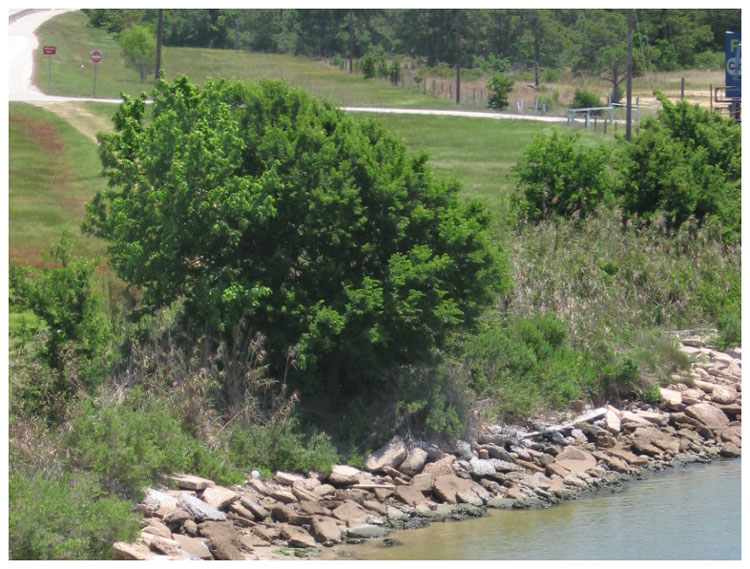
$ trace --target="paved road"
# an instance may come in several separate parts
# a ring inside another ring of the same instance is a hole
[[[108,99],[44,95],[32,82],[33,68],[33,51],[39,47],[39,42],[34,32],[41,24],[55,16],[71,10],[10,10],[9,25],[9,53],[10,59],[9,100],[41,103],[87,101],[119,103],[120,99]],[[497,119],[533,120],[554,123],[567,122],[564,117],[533,116],[491,112],[453,110],[367,107],[354,107],[346,106],[341,109],[350,112],[363,112],[388,114],[434,115]]]

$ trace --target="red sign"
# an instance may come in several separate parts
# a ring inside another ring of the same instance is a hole
[[[43,54],[48,55],[52,55],[56,54],[56,46],[43,46]]]
[[[90,59],[94,64],[98,63],[102,61],[102,53],[98,50],[92,50],[90,54]]]

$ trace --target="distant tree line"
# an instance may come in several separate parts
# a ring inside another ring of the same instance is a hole
[[[319,57],[362,57],[367,53],[404,55],[416,58],[431,66],[441,63],[455,65],[457,61],[456,32],[460,28],[461,64],[465,67],[492,66],[501,63],[517,68],[570,68],[595,74],[614,71],[613,60],[622,61],[626,35],[627,10],[537,9],[494,10],[490,9],[461,10],[441,9],[172,9],[164,10],[163,45],[238,49]],[[724,33],[728,30],[741,31],[741,11],[737,9],[655,9],[635,11],[633,38],[636,67],[664,71],[696,66],[711,59],[710,54],[723,51]],[[119,33],[133,24],[155,25],[157,9],[86,9],[91,25]]]

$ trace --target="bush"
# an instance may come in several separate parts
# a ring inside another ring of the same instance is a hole
[[[599,97],[594,93],[581,89],[577,88],[574,93],[573,99],[571,101],[570,108],[574,109],[599,107],[603,106]],[[603,111],[597,110],[599,111],[593,111],[592,114],[601,115]]]
[[[684,101],[671,104],[661,92],[656,94],[663,106],[656,118],[645,118],[630,143],[623,143],[620,160],[622,181],[617,185],[627,214],[650,220],[665,214],[667,227],[675,229],[692,217],[701,223],[709,216],[720,223],[726,239],[738,239],[741,231],[740,199],[741,177],[741,129],[733,120]]]
[[[392,63],[389,72],[389,78],[392,85],[397,86],[401,78],[401,66],[400,62],[396,57]]]
[[[374,55],[370,53],[366,53],[363,57],[360,64],[361,65],[361,69],[365,79],[370,79],[375,77],[376,73],[376,63]]]
[[[514,85],[514,80],[500,73],[495,73],[488,82],[486,86],[489,91],[488,100],[489,107],[501,110],[505,109],[509,104],[508,96]]]
[[[184,434],[178,421],[163,410],[162,405],[154,396],[141,394],[133,390],[124,404],[108,403],[95,404],[88,400],[79,403],[73,417],[70,430],[66,435],[65,442],[71,449],[71,459],[77,468],[90,471],[99,476],[100,484],[112,494],[131,499],[140,499],[145,488],[159,481],[162,476],[178,471],[191,471],[211,478],[218,474],[219,460],[213,460],[201,442]]]
[[[517,214],[519,218],[535,222],[557,216],[570,217],[575,214],[583,218],[599,204],[610,196],[612,183],[609,171],[609,151],[604,147],[586,148],[578,143],[578,133],[561,132],[555,128],[549,136],[538,133],[524,152],[520,161],[511,169],[517,180],[520,195],[516,197]]]
[[[17,306],[28,307],[47,324],[48,334],[44,354],[45,359],[51,368],[62,370],[63,349],[73,349],[83,357],[90,359],[97,355],[107,340],[105,324],[91,289],[91,278],[98,261],[71,257],[70,252],[72,245],[70,234],[66,230],[57,244],[53,245],[49,252],[42,253],[46,261],[57,266],[43,268],[38,278],[31,279],[29,270],[11,263],[10,280],[11,298]]]
[[[8,517],[9,557],[13,560],[75,560],[112,559],[112,544],[116,541],[132,541],[138,536],[140,528],[139,516],[132,511],[132,503],[110,496],[106,496],[95,479],[81,472],[68,473],[60,479],[49,479],[39,473],[31,477],[12,470],[9,477],[9,513]]]
[[[88,205],[88,228],[110,241],[110,261],[117,274],[131,284],[144,288],[144,304],[152,311],[184,298],[186,318],[198,329],[225,336],[242,322],[251,322],[267,339],[272,376],[283,377],[290,348],[296,350],[296,362],[301,371],[290,378],[316,391],[326,386],[332,397],[356,393],[365,382],[377,385],[380,370],[419,358],[444,343],[447,334],[455,328],[470,327],[505,279],[488,235],[489,213],[480,202],[461,200],[457,183],[436,180],[424,155],[408,157],[404,144],[385,132],[376,122],[356,122],[338,110],[280,82],[208,82],[201,90],[183,77],[170,84],[160,80],[155,90],[151,121],[146,123],[143,99],[124,101],[115,118],[116,132],[101,136],[103,165],[112,186]]]
[[[705,52],[700,52],[695,55],[695,67],[699,69],[712,70],[719,70],[724,68],[726,54],[722,51],[703,51]]]

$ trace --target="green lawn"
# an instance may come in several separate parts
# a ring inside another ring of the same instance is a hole
[[[99,240],[83,235],[79,228],[84,216],[84,205],[96,192],[106,187],[106,181],[99,175],[100,167],[96,145],[64,120],[46,110],[22,103],[11,103],[9,109],[9,254],[11,261],[38,266],[43,262],[39,249],[46,249],[58,239],[65,228],[71,229],[76,248],[75,253],[90,256],[103,255],[105,245]]]

